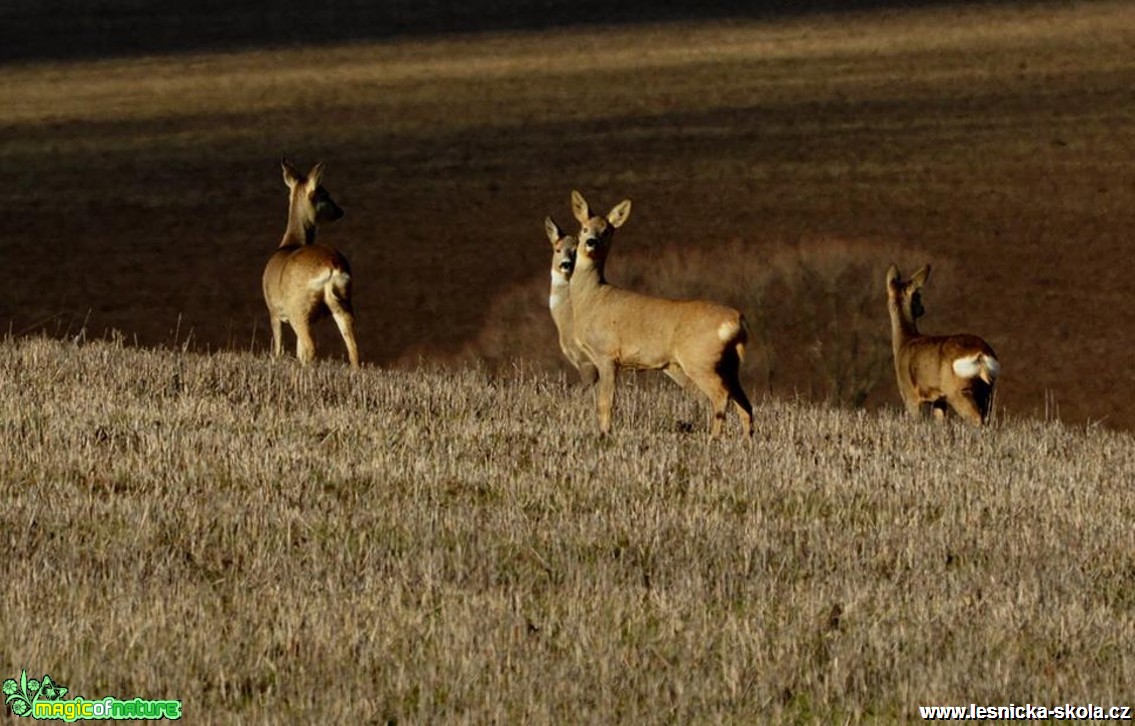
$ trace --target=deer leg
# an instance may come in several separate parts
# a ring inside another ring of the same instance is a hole
[[[752,406],[740,382],[740,356],[735,350],[729,349],[726,353],[718,367],[720,376],[728,391],[729,397],[734,403],[739,415],[743,435],[747,437],[751,436],[753,432]]]
[[[577,370],[581,381],[584,387],[589,387],[595,383],[598,379],[598,370],[587,354],[581,351],[561,346],[565,355]]]
[[[595,384],[599,378],[598,369],[589,360],[580,364],[578,369],[582,383],[586,386],[590,386]]]
[[[270,320],[273,340],[272,347],[272,354],[274,358],[279,358],[283,352],[283,336],[282,327],[284,322],[274,314],[270,312]]]
[[[359,355],[354,332],[354,322],[352,313],[345,312],[333,312],[333,316],[343,338],[348,354],[351,367],[355,368],[359,368]]]
[[[315,352],[315,347],[310,330],[310,324],[306,315],[302,315],[291,318],[291,322],[297,338],[297,357],[301,363],[306,364],[310,363],[314,358]]]
[[[979,426],[984,423],[984,417],[982,411],[974,400],[969,392],[960,392],[948,398],[947,400],[950,406],[958,415],[972,423]]]
[[[336,295],[334,290],[328,290],[325,296],[326,304],[330,310],[346,346],[350,363],[353,368],[359,368],[359,356],[354,331],[354,321],[352,308],[348,299],[340,300]]]
[[[692,385],[690,377],[685,372],[679,364],[673,363],[663,369],[664,374],[674,382],[685,392],[696,387]]]
[[[681,367],[675,364],[671,364],[662,370],[669,378],[679,385],[682,389],[686,389],[690,383],[690,379],[682,369]]]
[[[752,407],[737,377],[725,378],[726,385],[729,390],[729,395],[735,406],[738,412],[740,419],[742,434],[747,437],[751,437],[753,432],[753,424]]]
[[[617,373],[617,367],[614,361],[603,361],[597,364],[598,375],[597,406],[599,424],[601,433],[606,435],[610,433],[612,412],[614,401]]]
[[[972,387],[964,392],[975,404],[980,414],[980,419],[983,424],[988,422],[990,417],[993,405],[994,388],[993,385],[987,384],[983,381],[978,380],[972,382]]]
[[[903,402],[908,412],[908,414],[916,418],[922,418],[925,414],[923,403],[919,400],[903,396]]]
[[[710,401],[713,417],[711,427],[711,437],[717,437],[721,431],[730,397],[729,391],[722,378],[715,372],[692,376],[691,379]]]

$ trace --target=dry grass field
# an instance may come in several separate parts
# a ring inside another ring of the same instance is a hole
[[[0,273],[0,582],[0,680],[24,668],[59,679],[76,694],[182,699],[189,722],[636,723],[909,722],[927,704],[1130,704],[1135,624],[1135,409],[1131,408],[1132,265],[1126,245],[1135,221],[1135,15],[1127,3],[1105,1],[895,10],[773,19],[646,23],[176,53],[0,63]],[[597,436],[593,401],[561,360],[547,308],[546,213],[568,226],[571,188],[605,209],[627,196],[635,202],[607,269],[614,283],[662,295],[708,297],[744,309],[754,334],[743,377],[755,403],[755,437],[709,440],[705,403],[656,375],[621,379],[612,437]],[[351,258],[363,368],[350,371],[331,321],[324,323],[315,366],[271,360],[259,275],[284,230],[287,198],[277,159],[286,152],[302,165],[326,161],[325,184],[348,215],[320,235]],[[924,332],[976,332],[994,344],[1005,367],[993,426],[984,430],[901,418],[891,365],[883,276],[891,260],[906,270],[931,262]]]
[[[595,436],[591,400],[557,375],[526,371],[504,380],[471,367],[457,373],[386,371],[322,364],[309,369],[239,353],[196,354],[30,339],[0,343],[0,471],[4,471],[0,608],[6,622],[0,664],[42,669],[85,693],[183,699],[187,719],[223,722],[716,722],[917,720],[917,706],[933,703],[1121,703],[1130,698],[1135,578],[1135,442],[1127,433],[1005,418],[988,431],[804,404],[758,404],[756,438],[708,441],[704,409],[674,388],[632,378],[622,389],[614,437]]]
[[[258,274],[284,229],[286,198],[276,159],[285,151],[303,164],[326,160],[328,187],[349,214],[321,238],[345,250],[356,270],[359,334],[365,361],[386,366],[481,358],[537,360],[556,347],[547,317],[502,350],[490,346],[514,333],[492,315],[520,306],[541,314],[547,259],[541,221],[550,212],[567,224],[569,190],[576,186],[598,205],[633,198],[634,214],[618,240],[610,275],[618,283],[635,278],[668,294],[690,287],[741,306],[763,335],[747,375],[778,396],[857,402],[874,409],[898,403],[892,384],[874,373],[887,333],[881,276],[892,257],[904,267],[934,263],[925,329],[932,332],[972,331],[989,339],[1005,363],[1000,405],[1012,413],[1125,429],[1135,426],[1135,412],[1120,391],[1131,390],[1132,269],[1126,247],[1134,221],[1135,16],[1125,2],[1078,3],[882,11],[776,20],[648,24],[82,61],[10,63],[2,68],[5,100],[0,110],[0,206],[9,222],[0,232],[5,278],[0,321],[12,334],[120,331],[142,345],[192,343],[198,350],[265,350],[268,338]],[[839,249],[850,272],[806,290],[768,280],[771,268],[799,253],[825,260],[824,249]],[[343,356],[329,323],[320,341],[324,355]],[[864,332],[846,342],[840,317],[851,315]],[[678,259],[669,278],[649,268],[655,258]],[[864,370],[824,370],[843,358]],[[752,271],[738,283],[734,268]]]

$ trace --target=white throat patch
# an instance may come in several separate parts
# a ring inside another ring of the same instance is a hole
[[[551,269],[551,291],[549,299],[549,308],[553,310],[569,300],[569,288],[570,282],[566,275],[557,269]]]

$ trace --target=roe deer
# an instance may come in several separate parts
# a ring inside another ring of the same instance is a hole
[[[930,265],[923,266],[907,281],[903,281],[897,267],[892,264],[886,274],[888,305],[891,321],[894,363],[899,391],[908,411],[915,416],[921,415],[923,406],[929,404],[936,418],[944,418],[947,404],[960,416],[976,425],[986,424],[992,409],[994,389],[1000,366],[993,349],[982,338],[972,335],[925,336],[919,333],[916,322],[924,313],[920,290],[930,275]]]
[[[575,263],[577,251],[577,241],[575,237],[565,234],[550,216],[545,218],[545,230],[553,250],[551,266],[551,286],[549,298],[549,309],[558,332],[560,347],[564,354],[579,372],[582,382],[589,387],[598,379],[597,369],[584,352],[574,337],[573,318],[569,286]]]
[[[358,368],[359,358],[354,332],[354,319],[351,301],[351,275],[347,260],[338,250],[315,243],[317,225],[341,218],[344,214],[321,185],[323,165],[317,163],[305,177],[284,158],[282,162],[283,178],[290,190],[288,225],[277,250],[268,261],[262,279],[264,298],[269,311],[273,337],[273,354],[277,357],[283,353],[282,324],[290,322],[297,338],[297,357],[304,365],[314,358],[315,351],[310,329],[313,323],[331,313],[345,342],[351,366]]]
[[[597,409],[601,433],[609,434],[617,374],[620,368],[663,370],[681,384],[691,381],[710,401],[713,411],[712,435],[719,435],[730,399],[739,413],[744,436],[752,435],[752,408],[738,378],[747,336],[745,320],[737,310],[721,305],[697,300],[672,300],[649,296],[615,287],[605,280],[605,263],[615,230],[628,220],[631,204],[628,199],[615,206],[606,217],[594,216],[582,194],[572,191],[573,212],[581,226],[576,264],[569,284],[576,340],[598,369]]]

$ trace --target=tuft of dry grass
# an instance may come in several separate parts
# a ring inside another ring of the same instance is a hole
[[[597,437],[590,398],[565,379],[521,366],[505,378],[475,368],[417,373],[323,363],[310,367],[234,353],[212,355],[24,339],[0,341],[0,542],[3,546],[0,665],[50,673],[81,694],[184,698],[186,719],[219,721],[728,722],[914,720],[920,703],[1120,703],[1130,695],[1135,579],[1135,441],[1127,434],[1004,417],[988,431],[781,400],[757,405],[754,440],[708,440],[705,413],[674,388],[634,379],[620,389],[614,437]]]

